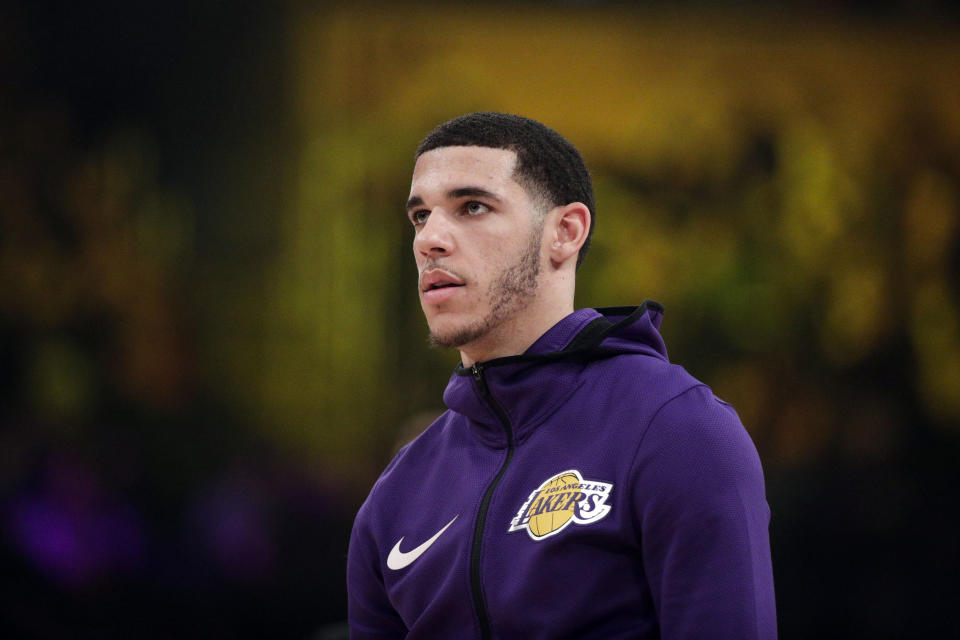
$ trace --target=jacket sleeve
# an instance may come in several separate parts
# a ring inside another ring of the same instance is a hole
[[[634,512],[639,529],[643,563],[664,640],[699,638],[771,639],[776,637],[776,615],[768,530],[770,511],[765,498],[763,474],[756,449],[731,406],[714,397],[707,386],[695,386],[665,403],[653,418],[638,449],[634,470]]]
[[[366,525],[367,505],[363,505],[355,520],[349,546],[347,568],[348,616],[351,640],[378,640],[404,638],[408,631],[388,598],[384,584],[381,566],[374,539],[369,529]]]

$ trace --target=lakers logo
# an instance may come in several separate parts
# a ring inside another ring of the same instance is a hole
[[[572,522],[582,525],[591,524],[601,519],[609,512],[611,507],[605,504],[611,492],[613,485],[609,483],[584,480],[578,470],[567,470],[548,479],[538,488],[532,492],[511,521],[508,532],[525,529],[534,541],[559,533]]]

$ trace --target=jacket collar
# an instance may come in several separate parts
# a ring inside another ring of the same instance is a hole
[[[656,303],[646,301],[642,306],[601,309],[580,309],[567,316],[542,335],[524,354],[495,359],[467,368],[457,366],[444,393],[444,402],[453,411],[469,418],[471,431],[487,445],[496,448],[506,448],[510,436],[515,444],[523,441],[529,434],[561,408],[583,382],[581,374],[592,360],[627,352],[643,352],[666,359],[666,352],[657,330],[663,307]],[[501,415],[508,420],[511,433],[509,437]]]

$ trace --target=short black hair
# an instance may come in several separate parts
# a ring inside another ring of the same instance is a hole
[[[475,146],[511,150],[517,155],[513,178],[535,198],[539,198],[553,207],[580,201],[588,207],[591,217],[587,238],[579,252],[576,267],[580,266],[589,248],[594,226],[595,208],[591,178],[580,153],[569,141],[552,129],[535,120],[515,115],[491,112],[478,112],[457,117],[438,126],[426,136],[417,149],[416,157],[434,149],[453,146]]]

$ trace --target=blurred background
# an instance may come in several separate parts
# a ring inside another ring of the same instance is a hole
[[[402,213],[417,143],[436,123],[468,111],[495,110],[525,114],[558,129],[581,150],[594,176],[598,207],[596,239],[579,277],[578,307],[661,301],[667,308],[663,331],[673,358],[737,407],[765,464],[781,637],[958,637],[960,388],[960,17],[952,2],[695,2],[361,3],[142,0],[73,2],[15,0],[0,7],[0,630],[8,638],[342,638],[346,546],[354,513],[393,452],[442,410],[441,393],[458,354],[430,350],[415,291],[410,229]]]

